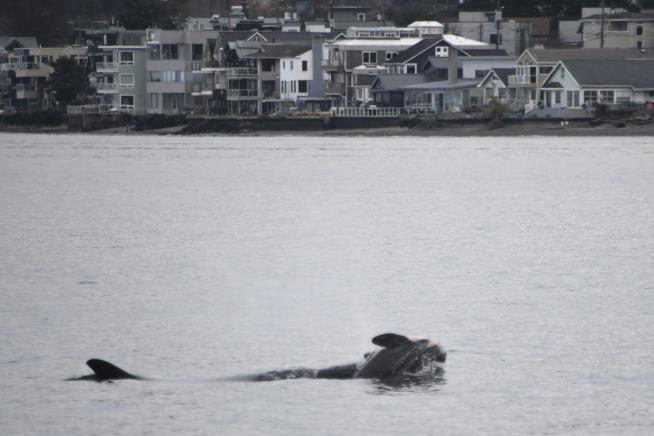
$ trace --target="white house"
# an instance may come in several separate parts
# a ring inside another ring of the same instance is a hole
[[[280,98],[283,100],[289,100],[295,103],[299,97],[308,97],[310,85],[313,78],[313,60],[312,49],[310,48],[305,51],[294,56],[289,56],[280,58]]]
[[[586,106],[592,106],[598,103],[608,105],[637,103],[643,103],[654,100],[654,60],[611,60],[595,61],[568,60],[559,62],[545,79],[541,88],[541,100],[547,108],[578,108]]]

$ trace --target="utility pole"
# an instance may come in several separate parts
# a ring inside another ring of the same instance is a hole
[[[600,40],[600,48],[604,48],[605,30],[605,0],[601,0],[601,19]]]
[[[496,5],[495,21],[496,25],[496,50],[499,50],[500,40],[500,21],[501,11],[500,0],[497,0]]]

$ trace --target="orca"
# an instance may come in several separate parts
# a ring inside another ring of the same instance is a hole
[[[300,378],[335,379],[352,379],[357,378],[380,379],[387,379],[424,374],[429,375],[438,375],[442,374],[447,355],[446,351],[438,344],[427,339],[421,339],[411,338],[393,333],[386,333],[373,337],[372,343],[383,348],[366,354],[362,363],[355,363],[316,370],[302,368],[268,372],[254,377],[258,381],[267,381]]]
[[[382,348],[366,354],[362,363],[354,363],[319,369],[300,368],[271,371],[248,378],[257,381],[270,381],[303,378],[326,379],[352,379],[356,378],[379,379],[388,379],[425,374],[430,375],[438,375],[442,374],[447,353],[439,344],[426,339],[411,338],[393,333],[386,333],[373,337],[372,343]],[[67,380],[87,380],[100,382],[124,379],[147,380],[146,378],[132,374],[106,361],[99,359],[89,359],[86,364],[92,369],[93,374]]]
[[[131,374],[120,368],[106,361],[99,359],[89,359],[86,363],[93,372],[93,374],[79,377],[77,378],[70,378],[69,381],[81,380],[85,380],[101,382],[124,379],[144,380],[144,378],[136,375]]]

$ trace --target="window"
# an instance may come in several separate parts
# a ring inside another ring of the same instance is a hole
[[[159,94],[155,93],[152,93],[148,94],[148,107],[152,109],[155,109],[159,107]]]
[[[606,104],[613,104],[615,100],[615,92],[612,90],[602,90],[604,91],[600,91],[600,93],[599,98],[601,103]]]
[[[501,45],[502,43],[502,34],[498,34],[494,33],[492,34],[490,34],[490,43],[493,44],[497,44]]]
[[[366,14],[364,13],[357,13],[357,20],[358,22],[362,22],[366,21]]]
[[[308,61],[304,60],[302,62],[302,71],[308,71]]]
[[[593,90],[591,91],[584,91],[584,100],[585,104],[589,105],[593,105],[597,103],[597,91]]]
[[[369,65],[370,64],[376,64],[377,62],[377,54],[376,52],[364,51],[362,55],[363,64]]]
[[[636,35],[640,36],[643,35],[643,27],[642,25],[638,25],[636,28]]]
[[[579,107],[579,91],[567,91],[567,106],[570,107]]]
[[[560,70],[560,77],[561,79],[565,79],[566,77],[566,72],[565,68],[561,67]]]
[[[447,47],[435,47],[435,56],[438,57],[448,57],[449,53],[449,48]]]
[[[161,46],[158,44],[151,44],[149,48],[149,56],[150,60],[160,60],[161,54]]]
[[[164,44],[161,46],[162,54],[162,59],[165,60],[176,60],[179,58],[178,47],[176,44]]]
[[[284,69],[285,71],[286,67],[286,61],[282,61],[282,69]]]
[[[130,51],[121,51],[120,54],[120,64],[125,65],[130,65],[134,64],[134,53]]]
[[[185,74],[184,71],[163,71],[162,73],[161,71],[162,77],[162,82],[167,83],[179,83],[184,82],[185,78]]]
[[[192,44],[192,60],[197,61],[198,61],[202,60],[203,54],[203,45],[201,44]]]
[[[130,95],[121,95],[120,100],[121,107],[122,106],[134,106],[134,96]]]
[[[628,25],[627,21],[610,21],[609,24],[609,31],[627,31],[628,29]]]
[[[289,66],[291,68],[288,68],[292,71],[294,68],[294,61],[290,61]]]
[[[134,74],[120,74],[120,87],[127,88],[134,88]]]
[[[495,13],[493,12],[488,12],[490,13],[485,13],[486,18],[488,22],[495,22]]]
[[[643,45],[643,42],[641,41],[637,41],[636,46],[636,48],[641,49],[642,49]]]
[[[396,57],[397,57],[398,53],[397,51],[387,51],[385,54],[385,59],[386,61],[390,61]]]
[[[417,72],[417,68],[416,64],[407,64],[406,67],[406,74],[416,74]]]
[[[298,92],[301,93],[307,93],[308,91],[308,81],[304,80],[300,80],[299,82],[298,80]]]
[[[553,96],[554,104],[561,104],[561,91],[553,91]]]
[[[483,78],[487,75],[490,70],[475,70],[475,78]]]
[[[150,71],[149,74],[148,81],[151,82],[161,82],[162,80],[162,73],[159,71]]]

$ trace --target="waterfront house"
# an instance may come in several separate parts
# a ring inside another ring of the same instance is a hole
[[[492,68],[481,81],[481,82],[476,86],[482,90],[482,104],[486,105],[494,100],[505,104],[509,103],[508,87],[508,80],[509,76],[515,73],[515,68]]]
[[[654,101],[654,59],[648,60],[571,60],[559,61],[545,79],[541,88],[542,100],[544,107],[557,109],[572,108],[591,108],[598,104],[607,105],[610,109],[614,106],[627,106],[642,105],[647,102]]]
[[[205,61],[210,59],[214,50],[216,31],[195,31],[148,29],[147,34],[147,52],[145,69],[146,77],[147,113],[168,114],[183,113],[195,110],[203,110],[207,103],[205,97],[201,95],[193,95],[194,72],[201,70]]]
[[[97,104],[109,106],[111,110],[136,114],[142,114],[146,112],[146,90],[146,45],[133,46],[129,45],[114,45],[112,46],[99,46],[105,55],[105,60],[96,62],[95,80],[94,85],[97,95]]]
[[[577,60],[582,61],[603,61],[637,59],[654,59],[654,51],[650,50],[628,49],[556,49],[530,48],[523,52],[516,61],[516,71],[514,75],[509,76],[509,99],[518,106],[525,106],[527,110],[532,110],[542,101],[540,90],[545,79],[559,61]]]
[[[0,57],[1,61],[0,70],[6,79],[1,80],[7,88],[3,104],[24,111],[34,111],[55,108],[57,104],[56,97],[47,90],[47,82],[50,75],[54,70],[52,64],[62,57],[74,58],[81,65],[86,65],[88,58],[88,47],[24,47],[20,39],[15,39],[7,45],[14,48]],[[31,39],[22,40],[30,46]]]
[[[386,33],[365,38],[341,39],[325,43],[326,53],[323,62],[323,69],[327,74],[327,95],[334,100],[335,104],[354,105],[367,102],[370,98],[368,92],[374,76],[385,71],[384,64],[392,60],[401,52],[418,43],[422,39],[414,37],[399,37],[395,34],[387,36]]]

